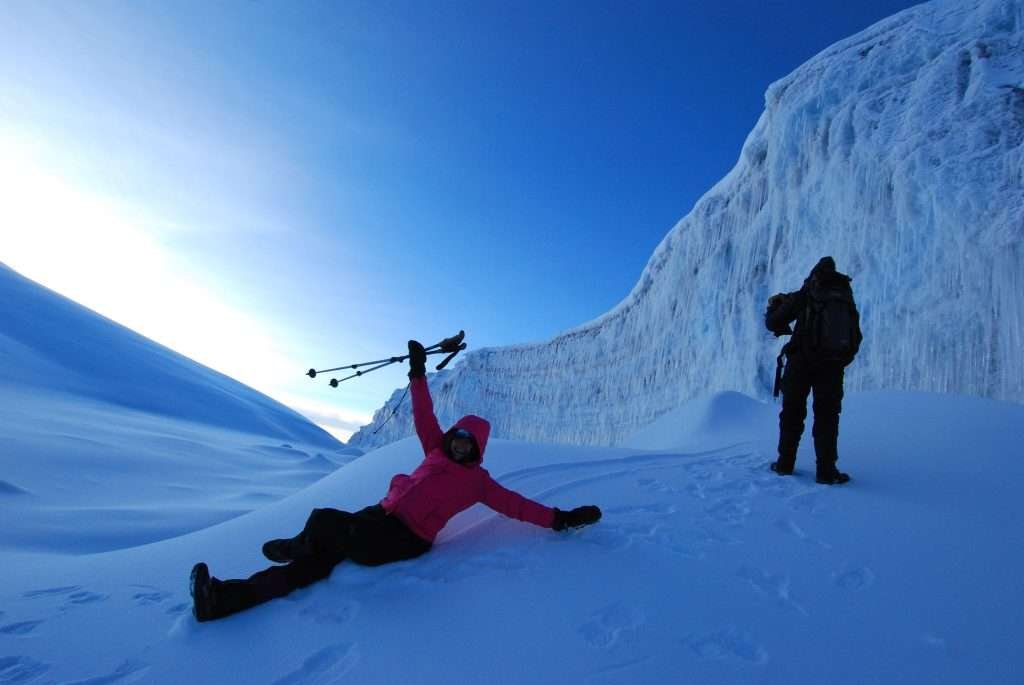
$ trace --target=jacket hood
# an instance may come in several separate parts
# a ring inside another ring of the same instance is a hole
[[[827,256],[820,259],[805,280],[805,284],[809,284],[815,281],[819,283],[824,284],[835,282],[844,282],[849,283],[853,278],[837,271],[836,264],[834,260],[831,256]]]
[[[445,433],[444,440],[444,448],[447,453],[454,432],[459,429],[463,429],[469,432],[472,436],[477,446],[478,458],[478,463],[483,461],[483,457],[485,452],[491,428],[489,422],[481,417],[474,415],[466,415],[460,419]]]

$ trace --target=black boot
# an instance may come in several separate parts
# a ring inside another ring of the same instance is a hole
[[[788,475],[792,475],[794,471],[796,458],[795,449],[790,455],[789,450],[784,450],[780,447],[776,461],[771,463],[770,467],[772,471],[781,476]]]
[[[190,594],[193,599],[193,614],[197,621],[202,622],[211,620],[217,617],[212,581],[206,563],[199,562],[192,568],[190,579]]]
[[[833,464],[824,468],[819,467],[817,471],[816,482],[820,484],[834,485],[846,483],[850,481],[850,476],[838,470]]]
[[[268,541],[262,545],[262,553],[267,559],[276,563],[289,563],[296,560],[308,557],[313,553],[304,539],[304,535],[301,533],[295,537],[287,539],[276,539]]]

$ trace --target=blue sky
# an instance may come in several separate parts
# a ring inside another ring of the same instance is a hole
[[[761,111],[766,87],[827,46],[915,3],[901,2],[622,2],[0,2],[0,187],[8,195],[0,210],[0,262],[179,351],[285,401],[343,436],[406,381],[395,367],[333,389],[300,375],[305,370],[401,353],[409,336],[432,342],[463,327],[472,348],[543,340],[604,313],[628,294],[656,245],[702,194],[730,170]]]

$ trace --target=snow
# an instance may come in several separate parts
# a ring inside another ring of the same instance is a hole
[[[770,397],[779,342],[763,328],[763,310],[771,293],[796,290],[821,256],[833,255],[840,269],[852,276],[866,340],[847,376],[848,390],[891,389],[955,393],[1024,402],[1024,222],[1024,5],[1018,0],[943,0],[910,8],[832,46],[768,88],[765,111],[745,143],[735,168],[702,198],[658,246],[632,292],[611,312],[546,342],[471,351],[432,384],[441,417],[449,422],[470,411],[496,417],[494,435],[509,439],[603,445],[619,444],[634,432],[689,399],[735,390],[760,400]],[[377,434],[373,433],[391,412],[383,410],[349,443],[366,450],[412,434],[408,405]]]
[[[221,577],[244,576],[267,565],[258,552],[263,540],[295,532],[313,507],[355,508],[377,501],[394,473],[410,471],[422,455],[414,438],[406,439],[367,454],[286,498],[214,526],[142,546],[132,546],[130,523],[117,550],[73,556],[78,529],[45,530],[54,542],[46,551],[3,537],[5,560],[0,602],[0,682],[294,683],[495,682],[714,682],[718,683],[1017,682],[1024,662],[1016,643],[1024,627],[1024,592],[1018,578],[1024,537],[1017,492],[1024,470],[1019,454],[1024,406],[976,398],[886,391],[848,396],[843,424],[843,465],[856,479],[847,487],[815,485],[810,451],[801,451],[796,477],[781,478],[766,470],[775,436],[770,419],[775,407],[738,395],[703,398],[679,410],[690,421],[662,422],[644,433],[659,449],[580,447],[491,440],[487,466],[503,484],[555,506],[599,503],[605,516],[597,526],[562,534],[513,521],[478,506],[452,520],[427,556],[373,569],[342,563],[327,581],[222,621],[198,625],[190,616],[186,577],[193,562],[205,559]],[[242,463],[221,486],[224,499],[247,491],[252,470]],[[108,488],[130,490],[134,475],[108,474]],[[754,435],[731,432],[750,419],[764,428]]]
[[[199,365],[29,281],[0,264],[0,435],[0,502],[6,511],[0,546],[87,554],[170,538],[232,518],[297,491],[359,455],[360,451],[342,444],[288,408],[228,378]]]
[[[664,239],[630,297],[608,315],[543,344],[476,351],[429,380],[443,424],[470,409],[494,422],[486,466],[501,483],[552,506],[600,505],[605,518],[583,530],[560,533],[509,520],[479,505],[453,519],[424,557],[371,569],[344,562],[326,581],[219,622],[195,623],[186,586],[190,566],[203,559],[223,579],[263,569],[261,542],[296,532],[314,507],[354,509],[379,501],[393,475],[413,469],[422,455],[400,412],[381,432],[383,446],[358,456],[291,410],[0,268],[0,683],[465,683],[867,683],[1020,683],[1024,660],[1017,643],[1024,632],[1024,515],[1019,505],[1024,417],[1020,394],[1020,114],[1010,121],[1020,84],[1021,3],[978,1],[915,7],[835,46],[769,89],[767,108],[734,170]],[[840,466],[854,477],[846,487],[816,485],[809,435],[800,449],[795,477],[777,477],[766,468],[774,456],[777,404],[767,400],[777,344],[761,330],[760,311],[767,293],[794,287],[824,252],[854,274],[868,340],[850,370],[840,435]]]

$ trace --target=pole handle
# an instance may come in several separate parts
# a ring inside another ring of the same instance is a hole
[[[440,363],[434,368],[439,371],[446,367],[451,360],[457,355],[459,351],[466,349],[466,343],[462,343],[453,351]]]

